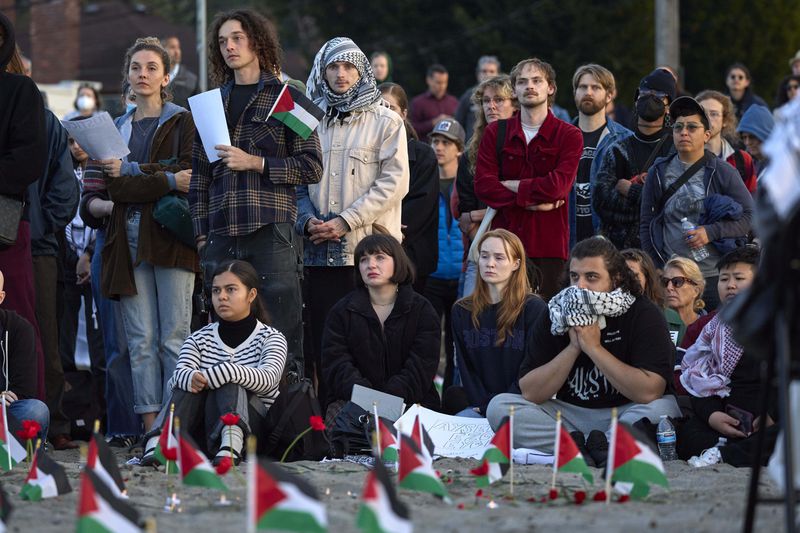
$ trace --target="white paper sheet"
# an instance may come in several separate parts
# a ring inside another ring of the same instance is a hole
[[[494,434],[486,418],[470,418],[445,415],[414,404],[395,424],[395,428],[410,436],[415,418],[418,413],[421,421],[432,440],[435,446],[434,455],[446,457],[459,457],[480,459]]]
[[[197,132],[199,133],[209,162],[213,163],[220,159],[214,146],[219,145],[231,145],[230,137],[221,94],[218,88],[193,96],[188,99]]]
[[[104,159],[121,159],[131,152],[107,112],[101,112],[87,119],[78,121],[62,121],[62,124],[67,131],[70,137],[74,138],[83,150],[88,154],[91,159],[99,160]]]

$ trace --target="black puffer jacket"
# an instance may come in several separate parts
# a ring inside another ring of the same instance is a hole
[[[432,305],[423,297],[415,293],[410,285],[400,286],[395,306],[382,327],[371,305],[366,288],[357,288],[339,301],[332,309],[327,319],[322,341],[322,365],[323,377],[328,395],[326,404],[339,400],[350,400],[353,386],[357,384],[404,398],[407,407],[417,402],[430,409],[439,409],[440,401],[433,382],[439,361],[440,341],[440,322]]]

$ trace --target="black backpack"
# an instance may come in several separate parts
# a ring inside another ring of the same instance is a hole
[[[266,425],[265,439],[260,439],[258,453],[279,461],[286,450],[295,438],[309,427],[311,416],[321,416],[321,408],[311,381],[306,378],[294,383],[281,385],[278,398],[268,411]],[[311,430],[292,449],[285,460],[289,462],[303,460],[319,461],[329,453],[329,445],[325,432]]]

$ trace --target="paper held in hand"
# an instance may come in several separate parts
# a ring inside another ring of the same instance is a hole
[[[192,96],[188,99],[196,129],[200,136],[208,161],[212,163],[220,159],[217,154],[216,145],[231,145],[231,141],[220,90],[218,88]]]
[[[131,152],[107,112],[101,112],[87,119],[76,121],[61,121],[69,136],[73,138],[88,155],[92,159],[96,160],[109,159],[122,159]]]

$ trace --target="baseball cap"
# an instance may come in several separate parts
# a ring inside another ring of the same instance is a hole
[[[458,121],[452,118],[445,118],[436,123],[430,135],[431,139],[435,135],[440,135],[457,143],[462,147],[465,145],[465,131]]]
[[[694,98],[687,96],[683,96],[674,100],[669,107],[669,114],[673,123],[679,117],[699,115],[702,123],[703,123],[706,129],[710,129],[710,125],[708,117],[704,109]]]
[[[635,95],[635,100],[637,100],[640,92],[648,90],[660,92],[665,94],[671,103],[675,99],[677,91],[676,81],[673,75],[665,69],[661,68],[657,68],[641,80]]]

